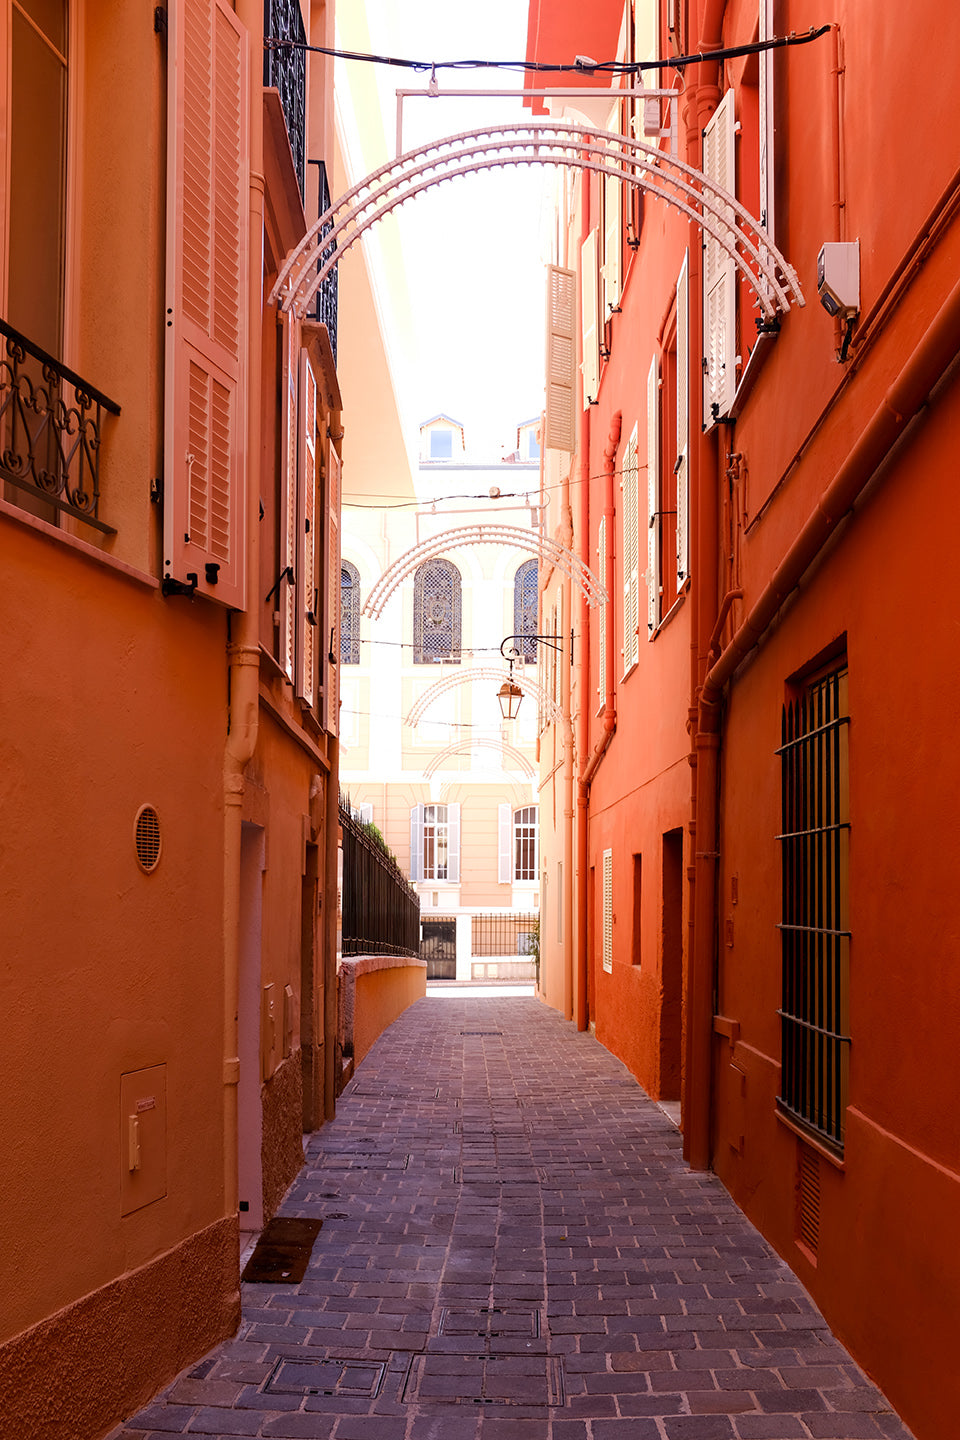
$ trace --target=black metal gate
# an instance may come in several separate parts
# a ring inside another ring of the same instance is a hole
[[[427,979],[456,980],[456,922],[452,919],[433,919],[421,921],[422,935],[420,957],[427,962]]]

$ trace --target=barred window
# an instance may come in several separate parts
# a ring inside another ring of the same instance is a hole
[[[441,559],[434,559],[420,566],[416,571],[414,590],[414,663],[421,664],[448,661],[459,663],[461,640],[461,578],[459,570],[451,562]]]
[[[535,881],[538,877],[538,810],[536,806],[527,806],[514,811],[513,818],[514,881]]]
[[[538,632],[538,563],[534,558],[523,563],[516,572],[514,586],[514,636],[525,638],[517,640],[517,648],[524,661],[534,661],[536,657],[536,643],[533,638]]]
[[[848,917],[849,819],[847,667],[845,663],[812,682],[783,706],[781,757],[782,815],[782,920],[781,1093],[777,1100],[782,1110],[838,1152],[843,1149],[849,1048],[848,1007],[850,929]]]
[[[359,664],[360,579],[358,569],[351,563],[344,560],[341,564],[341,605],[340,664]]]

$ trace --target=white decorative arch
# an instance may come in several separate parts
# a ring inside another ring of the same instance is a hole
[[[463,669],[459,672],[446,675],[429,687],[416,701],[405,718],[405,725],[414,726],[420,722],[428,708],[443,694],[450,690],[469,683],[482,682],[497,685],[511,679],[524,693],[534,698],[550,724],[557,723],[562,719],[562,712],[557,704],[537,682],[523,672],[523,667],[516,667],[512,674],[509,669],[483,665]]]
[[[425,561],[458,549],[483,544],[508,545],[547,560],[569,577],[583,592],[589,605],[595,607],[607,600],[607,591],[593,572],[571,551],[550,538],[523,528],[493,523],[457,527],[424,539],[400,555],[383,573],[369,592],[361,613],[377,619],[394,590]]]
[[[424,779],[430,779],[444,761],[458,754],[466,753],[478,748],[491,749],[500,753],[503,760],[509,759],[514,762],[513,769],[521,771],[529,779],[535,778],[536,771],[532,763],[516,748],[499,740],[480,738],[455,742],[433,756],[423,771]]]
[[[367,175],[319,218],[283,263],[269,300],[303,316],[329,272],[367,229],[415,196],[457,175],[517,166],[559,166],[608,176],[658,197],[699,225],[731,258],[753,292],[765,325],[775,326],[778,314],[804,302],[795,272],[759,223],[733,196],[699,170],[667,152],[622,134],[580,124],[547,120],[469,130],[409,151]]]

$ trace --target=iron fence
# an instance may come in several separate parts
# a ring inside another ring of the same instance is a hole
[[[537,914],[501,913],[490,913],[472,916],[471,953],[473,957],[524,958],[534,955],[536,949],[535,940],[538,918]]]
[[[0,474],[7,482],[41,499],[56,510],[78,517],[107,534],[113,529],[99,520],[99,467],[103,410],[118,416],[120,406],[0,319]]]
[[[355,818],[347,801],[341,796],[339,808],[343,856],[342,916],[342,951],[343,955],[380,954],[420,956],[420,898],[384,846],[374,829]]]

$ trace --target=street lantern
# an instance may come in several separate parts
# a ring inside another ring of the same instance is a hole
[[[547,636],[524,634],[506,636],[500,646],[501,653],[509,662],[509,676],[498,692],[498,700],[504,720],[516,719],[523,696],[522,691],[513,678],[513,670],[514,662],[521,657],[522,651],[513,642],[521,640],[525,649],[530,643],[547,645],[558,653],[563,653],[563,647],[555,636]],[[573,651],[573,634],[571,630],[571,664]]]
[[[517,716],[522,699],[522,691],[511,678],[504,682],[498,693],[498,700],[504,720],[514,720]]]

